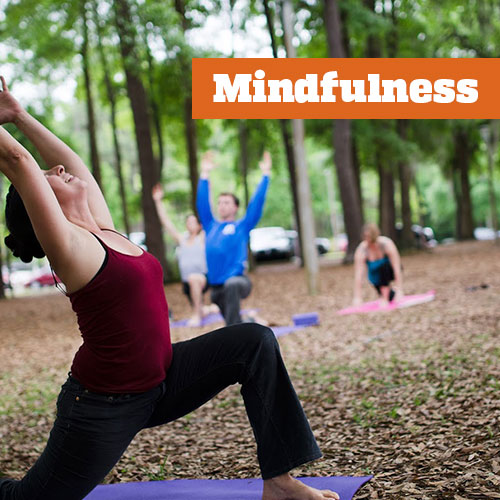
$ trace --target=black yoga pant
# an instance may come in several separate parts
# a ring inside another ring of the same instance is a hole
[[[225,281],[224,285],[212,285],[211,290],[211,299],[219,308],[224,318],[226,325],[231,325],[241,323],[242,319],[240,313],[240,301],[249,296],[252,287],[250,279],[245,275],[240,276],[234,276]]]
[[[381,287],[386,287],[390,286],[390,282],[394,280],[394,271],[390,262],[386,262],[380,267],[379,272],[379,278],[377,284],[373,283],[373,285],[377,291],[378,294],[381,295]],[[392,301],[395,295],[395,291],[392,289],[390,289],[389,294],[389,301]]]
[[[22,480],[0,479],[0,500],[81,500],[109,473],[140,429],[168,423],[198,408],[229,385],[239,383],[247,412],[257,443],[257,455],[263,478],[268,479],[287,472],[297,466],[320,457],[320,452],[282,360],[277,342],[271,330],[260,325],[250,323],[231,326],[173,345],[173,361],[166,378],[159,386],[145,393],[108,395],[89,392],[71,376],[63,386],[57,402],[57,416],[44,452]]]

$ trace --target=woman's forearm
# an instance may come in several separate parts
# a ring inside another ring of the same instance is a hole
[[[50,167],[61,164],[71,173],[81,177],[80,170],[88,171],[87,167],[75,152],[41,123],[24,110],[15,118],[14,123],[18,128],[33,144],[39,152],[46,164]]]
[[[178,244],[180,244],[181,235],[179,233],[168,216],[161,200],[154,200],[159,219],[164,229],[175,239]]]
[[[21,174],[18,169],[22,159],[30,156],[29,152],[0,125],[0,171],[10,179],[13,183],[17,176]]]

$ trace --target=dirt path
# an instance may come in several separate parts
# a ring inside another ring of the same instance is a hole
[[[260,267],[253,276],[254,290],[244,307],[259,307],[261,315],[280,324],[289,324],[292,313],[318,311],[322,325],[280,338],[281,350],[326,458],[296,471],[302,475],[376,475],[355,498],[420,499],[473,499],[500,498],[500,267],[500,250],[490,242],[458,244],[403,257],[406,294],[436,289],[436,300],[426,305],[369,316],[335,316],[334,311],[348,305],[352,294],[352,268],[324,264],[321,269],[321,293],[314,297],[307,296],[302,271],[286,265]],[[20,478],[42,450],[52,423],[55,399],[80,341],[75,319],[65,296],[56,294],[0,302],[0,473]],[[162,428],[144,431],[136,438],[107,480],[111,482],[189,477],[241,477],[258,476],[253,440],[237,388],[230,388],[200,410]],[[167,287],[167,298],[176,318],[186,317],[189,309],[178,284]],[[173,329],[174,342],[203,332],[196,329]],[[375,297],[366,287],[365,299]]]

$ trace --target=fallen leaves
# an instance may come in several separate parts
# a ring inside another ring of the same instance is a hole
[[[289,323],[293,313],[319,311],[321,325],[280,338],[280,345],[292,379],[323,452],[324,459],[297,469],[297,475],[376,475],[357,495],[357,499],[462,500],[500,498],[500,316],[499,312],[500,252],[492,244],[466,243],[437,249],[433,252],[403,256],[406,293],[417,293],[436,288],[436,301],[387,314],[336,317],[334,311],[347,305],[351,299],[352,269],[323,262],[320,274],[322,293],[309,298],[301,271],[289,265],[263,266],[253,275],[254,291],[244,307],[259,307],[261,316],[283,325]],[[51,426],[57,393],[80,341],[74,316],[65,298],[57,294],[0,302],[0,473],[19,479],[42,451]],[[105,481],[109,482],[189,478],[255,477],[259,475],[252,432],[237,387],[231,387],[199,410],[164,427],[141,431]],[[176,318],[187,317],[190,311],[178,284],[167,287],[167,298]],[[177,329],[172,332],[174,342],[202,333],[200,329]],[[489,288],[466,289],[479,283],[487,283]]]

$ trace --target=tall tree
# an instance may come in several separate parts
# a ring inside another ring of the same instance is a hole
[[[482,132],[483,138],[486,143],[487,151],[488,193],[489,197],[490,209],[491,224],[495,234],[495,239],[498,244],[500,241],[498,230],[499,229],[495,185],[495,163],[498,151],[499,135],[499,120],[490,120],[490,122],[482,127]]]
[[[191,203],[193,212],[196,213],[196,195],[198,179],[198,146],[196,122],[192,117],[192,99],[191,76],[191,67],[188,46],[184,43],[178,56],[180,64],[184,96],[183,104],[185,133],[187,153],[188,158],[189,174],[191,185]],[[181,20],[182,31],[185,37],[190,27],[186,12],[185,0],[175,0],[175,8],[179,15]]]
[[[144,42],[148,72],[147,70],[148,90],[147,95],[148,95],[154,128],[157,146],[158,148],[158,155],[155,159],[160,177],[164,164],[164,146],[160,108],[156,95],[155,88],[155,63],[149,44],[148,35],[148,31],[144,30]]]
[[[405,154],[404,158],[399,159],[398,164],[398,170],[400,185],[401,207],[402,230],[400,238],[400,245],[404,248],[410,248],[413,244],[412,221],[412,215],[410,199],[410,190],[412,178],[411,168],[408,162],[407,156]],[[396,125],[399,137],[402,141],[406,141],[407,138],[408,120],[397,120]]]
[[[317,250],[315,243],[315,231],[310,188],[310,183],[307,170],[304,142],[305,137],[303,120],[295,119],[292,122],[293,148],[295,164],[297,171],[297,175],[299,207],[299,215],[301,220],[303,251],[302,257],[307,275],[308,290],[311,295],[317,293],[318,285],[318,271],[319,267]],[[283,20],[283,27],[287,57],[294,58],[296,55],[292,40],[294,31],[294,15],[291,0],[283,0],[282,12]]]
[[[475,147],[470,128],[462,122],[459,122],[454,125],[453,136],[454,147],[452,161],[453,185],[457,208],[456,219],[456,235],[458,240],[472,239],[474,227],[473,220],[469,173],[471,162]]]
[[[363,221],[362,216],[360,195],[357,185],[356,174],[354,170],[352,158],[351,127],[351,121],[347,119],[336,119],[333,124],[333,137],[334,157],[344,216],[344,223],[348,239],[348,246],[345,257],[343,262],[353,262],[354,252],[361,239],[361,232]],[[337,58],[345,57],[342,34],[342,25],[337,0],[325,0],[325,21],[329,53],[330,57]]]
[[[382,160],[378,159],[377,161],[379,178],[379,224],[381,233],[392,239],[395,239],[395,205],[394,194],[395,190],[393,173],[390,165],[386,165]],[[380,157],[380,151],[377,151],[375,156]]]
[[[141,176],[142,182],[141,201],[143,212],[146,237],[146,244],[150,252],[158,258],[166,274],[168,270],[161,226],[152,196],[152,188],[161,178],[155,160],[153,150],[148,101],[145,89],[139,75],[140,67],[138,56],[136,50],[136,32],[128,0],[114,0],[115,21],[120,41],[120,49],[126,77],[128,96],[130,100],[133,115]]]
[[[88,121],[87,126],[90,154],[92,173],[104,194],[105,191],[102,180],[101,168],[96,135],[96,123],[94,105],[94,101],[90,68],[89,37],[87,9],[87,0],[80,0],[80,5],[82,28],[82,43],[80,52],[82,57],[82,63],[84,79],[84,84],[86,96],[87,119]]]
[[[299,205],[297,189],[297,176],[293,150],[292,139],[290,135],[290,120],[281,119],[280,122],[281,133],[287,162],[289,177],[290,187],[292,195],[293,203],[295,225],[298,235],[298,243],[300,255],[303,255],[302,232],[299,210]],[[268,0],[263,0],[264,8],[268,30],[270,36],[272,52],[274,58],[278,58],[278,53],[272,12]]]
[[[104,49],[103,42],[104,34],[97,10],[97,2],[93,0],[92,4],[94,24],[95,24],[97,33],[97,48],[102,68],[103,78],[106,94],[110,107],[110,120],[112,131],[113,140],[114,162],[115,171],[118,179],[121,211],[123,227],[128,236],[131,232],[128,212],[127,199],[122,163],[122,155],[118,135],[116,110],[117,102],[117,94],[110,75],[110,66]]]

